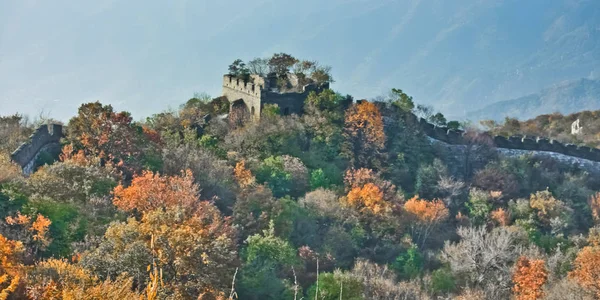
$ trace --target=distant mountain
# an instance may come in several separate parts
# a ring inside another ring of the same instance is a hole
[[[544,89],[541,92],[514,99],[494,103],[483,108],[467,114],[467,118],[472,121],[490,119],[499,121],[503,120],[507,116],[524,120],[532,118],[539,115],[559,112],[563,114],[567,114],[587,110],[596,110],[600,109],[600,80],[580,79],[581,80],[565,81]]]

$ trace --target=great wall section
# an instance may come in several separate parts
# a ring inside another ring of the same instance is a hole
[[[578,167],[591,173],[600,174],[600,149],[561,143],[555,140],[540,137],[520,136],[515,136],[507,138],[502,136],[487,136],[488,140],[493,141],[493,146],[500,155],[510,156],[533,155],[550,157],[562,163]],[[22,167],[23,173],[27,175],[32,173],[36,167],[36,162],[42,153],[46,152],[55,155],[60,152],[60,140],[63,136],[63,126],[59,124],[45,124],[36,129],[29,139],[11,154],[11,159]],[[451,129],[429,123],[424,119],[411,114],[408,118],[416,125],[429,137],[432,144],[443,147],[454,153],[454,157],[461,157],[471,143],[467,137],[465,131]],[[383,122],[390,122],[389,118]]]
[[[11,154],[11,159],[16,163],[20,165],[24,174],[27,175],[31,174],[35,170],[37,161],[42,153],[58,154],[60,151],[60,140],[63,136],[63,127],[59,124],[45,124],[37,128],[31,135],[28,141],[24,143]]]
[[[223,75],[222,96],[226,96],[233,106],[238,105],[244,105],[253,120],[258,120],[260,117],[261,109],[264,104],[276,104],[280,107],[282,114],[286,115],[293,114],[301,114],[303,110],[304,101],[312,91],[319,92],[330,87],[327,83],[318,87],[314,84],[309,84],[299,87],[299,90],[292,92],[281,92],[273,90],[273,79],[269,80],[256,75],[252,75],[253,82],[245,81],[230,75]]]
[[[498,154],[510,157],[516,157],[526,155],[545,157],[550,158],[560,163],[570,165],[586,171],[592,174],[600,175],[600,149],[593,148],[585,146],[579,146],[572,144],[564,144],[552,139],[542,137],[520,136],[512,136],[508,138],[501,136],[491,136],[486,133],[481,134],[485,136],[479,139],[490,141],[492,146]],[[469,139],[465,131],[451,129],[441,126],[436,126],[428,122],[424,119],[412,115],[411,119],[418,124],[419,128],[428,136],[432,144],[443,148],[452,153],[456,164],[462,164],[461,160],[465,160],[467,149],[472,143]]]

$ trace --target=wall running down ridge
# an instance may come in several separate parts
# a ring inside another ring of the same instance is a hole
[[[30,137],[28,141],[24,143],[11,154],[11,159],[21,166],[24,174],[29,175],[34,171],[36,160],[42,152],[47,152],[52,153],[60,151],[60,140],[63,136],[63,129],[61,124],[45,124],[36,129]]]
[[[523,150],[531,152],[550,152],[597,162],[600,162],[600,149],[592,148],[584,146],[579,146],[572,144],[563,144],[558,141],[541,137],[519,136],[513,136],[508,138],[501,136],[490,137],[497,148],[517,150]],[[460,130],[453,130],[446,127],[439,127],[429,123],[424,118],[419,118],[419,125],[426,135],[436,140],[444,142],[453,145],[466,145],[467,143],[464,137],[465,132]]]

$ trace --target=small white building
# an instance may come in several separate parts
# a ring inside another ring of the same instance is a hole
[[[582,126],[580,126],[580,121],[578,118],[576,121],[572,123],[571,129],[571,133],[574,135],[577,135],[582,133]]]

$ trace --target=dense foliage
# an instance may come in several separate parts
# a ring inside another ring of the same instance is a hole
[[[265,109],[263,118],[237,126],[220,117],[229,107],[226,99],[196,95],[177,110],[159,113],[142,122],[134,122],[128,112],[117,112],[100,102],[83,104],[68,124],[61,157],[25,178],[8,155],[34,128],[17,115],[0,119],[0,299],[334,299],[595,299],[600,293],[600,177],[577,168],[537,156],[505,157],[493,154],[493,149],[472,130],[467,135],[472,143],[464,148],[462,162],[456,153],[431,143],[415,123],[414,112],[440,125],[450,123],[440,114],[434,114],[400,89],[394,89],[386,99],[353,102],[329,89],[308,95],[302,116],[282,116],[276,108]],[[230,71],[240,76],[265,72],[319,72],[313,64],[279,53],[271,58],[231,64]],[[571,123],[559,121],[546,124],[560,133]],[[520,126],[505,134],[533,133]]]

